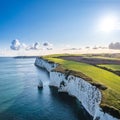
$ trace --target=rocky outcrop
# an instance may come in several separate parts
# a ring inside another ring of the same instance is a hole
[[[39,67],[45,68],[50,74],[50,85],[53,86],[58,87],[58,91],[61,92],[67,92],[69,95],[74,96],[81,102],[84,107],[88,112],[91,116],[92,115],[94,120],[118,120],[118,119],[112,116],[107,113],[103,112],[102,108],[100,108],[100,105],[102,96],[101,92],[97,87],[92,85],[83,79],[78,77],[73,76],[75,75],[70,75],[66,77],[66,74],[52,70],[54,69],[59,65],[52,62],[47,61],[41,58],[37,58],[35,62],[35,66],[36,65]]]
[[[43,83],[40,79],[39,81],[38,87],[39,89],[43,88]]]

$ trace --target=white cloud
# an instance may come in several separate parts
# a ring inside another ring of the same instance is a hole
[[[44,42],[43,45],[44,46],[48,46],[50,44],[48,42]]]
[[[11,44],[10,48],[13,50],[19,50],[21,46],[21,44],[18,39],[16,39],[12,41]]]
[[[40,44],[38,42],[34,43],[31,47],[31,45],[26,48],[26,50],[39,50],[40,48]]]
[[[119,51],[120,47],[120,42],[115,42],[117,43],[110,43],[109,45],[109,49],[118,49]]]
[[[21,42],[17,39],[16,39],[12,41],[11,44],[10,48],[13,50],[17,50],[24,49],[26,50],[28,46],[24,43],[19,43]]]
[[[40,49],[40,45],[37,41],[34,45],[34,49]]]
[[[29,46],[24,43],[19,43],[21,42],[17,39],[16,39],[12,41],[11,44],[10,48],[13,50],[22,50],[20,49],[28,50],[32,50],[30,49],[35,50],[41,49],[40,48],[40,44],[37,42],[35,43],[31,46]]]
[[[44,42],[43,44],[43,48],[48,50],[52,50],[53,48],[53,44],[52,44],[48,42]]]
[[[48,42],[44,42],[40,47],[40,43],[38,42],[36,42],[32,45],[26,45],[25,43],[21,43],[18,39],[16,39],[12,41],[11,44],[10,48],[13,50],[22,50],[20,49],[24,50],[28,50],[26,51],[31,50],[38,50],[42,49],[51,50],[53,49],[53,44],[52,44]]]
[[[21,43],[20,48],[22,49],[26,49],[27,47],[28,46],[24,43]]]

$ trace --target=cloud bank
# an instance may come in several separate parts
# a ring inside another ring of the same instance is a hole
[[[110,43],[109,45],[109,49],[113,49],[120,50],[120,42],[115,42],[117,43]]]
[[[12,41],[10,47],[12,50],[22,50],[20,49],[27,50],[38,50],[43,49],[52,50],[53,48],[53,44],[52,44],[48,42],[44,42],[44,43],[40,45],[40,43],[38,42],[36,42],[32,45],[27,45],[23,43],[22,43],[17,39],[16,39]]]

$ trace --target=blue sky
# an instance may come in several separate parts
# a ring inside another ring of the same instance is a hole
[[[55,45],[56,46],[69,45],[67,44],[74,46],[72,47],[93,46],[98,45],[102,46],[106,46],[111,42],[113,42],[120,41],[120,31],[119,29],[111,31],[110,33],[104,31],[100,31],[98,27],[100,19],[104,18],[106,16],[116,16],[120,22],[120,1],[118,0],[0,0],[0,49],[3,48],[9,48],[10,44],[12,40],[17,38],[18,39],[22,42],[27,44],[31,44],[37,41],[38,42],[43,43],[41,42],[47,41]]]

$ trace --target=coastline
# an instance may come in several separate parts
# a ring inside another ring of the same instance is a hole
[[[51,78],[50,85],[50,86],[54,86],[58,88],[58,92],[66,92],[70,95],[75,97],[81,102],[84,107],[88,112],[90,114],[93,116],[94,120],[98,119],[101,120],[118,120],[117,118],[102,110],[100,104],[102,97],[101,91],[96,87],[90,84],[83,79],[75,76],[73,75],[69,75],[66,79],[66,75],[63,73],[54,71],[58,64],[57,64],[53,62],[47,62],[49,61],[42,59],[44,58],[36,58],[35,65],[39,67],[45,68],[50,74],[50,80]],[[82,95],[82,99],[81,97]]]

